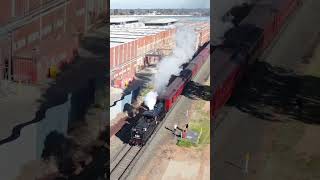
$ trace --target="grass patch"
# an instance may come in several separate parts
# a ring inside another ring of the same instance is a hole
[[[208,121],[200,121],[202,122],[193,123],[189,126],[192,128],[190,128],[191,130],[196,132],[200,134],[200,138],[198,144],[210,144],[210,122]],[[201,131],[201,135],[200,133]]]
[[[194,131],[199,133],[201,132],[200,138],[198,143],[199,145],[206,144],[210,144],[210,113],[204,110],[205,103],[204,101],[200,101],[195,104],[195,108],[193,109],[198,109],[194,112],[193,112],[190,123],[190,129]]]
[[[183,147],[191,147],[196,145],[187,139],[184,139],[180,138],[177,143],[178,146]]]

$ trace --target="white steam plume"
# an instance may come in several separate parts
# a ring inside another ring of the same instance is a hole
[[[145,105],[150,109],[148,110],[153,110],[157,100],[158,93],[156,92],[150,91],[152,92],[147,93],[147,95],[145,97],[144,101]]]
[[[197,39],[196,34],[193,29],[185,27],[182,27],[177,29],[176,38],[176,46],[174,50],[172,55],[164,58],[159,63],[157,66],[158,71],[154,76],[154,86],[157,92],[160,93],[163,91],[170,79],[171,75],[178,75],[181,70],[180,66],[191,59],[196,49],[196,43]]]

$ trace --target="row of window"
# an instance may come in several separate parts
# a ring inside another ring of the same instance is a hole
[[[160,40],[154,43],[144,46],[143,46],[142,50],[139,50],[138,48],[136,56],[138,57],[156,47],[159,47],[161,43],[165,43],[166,41],[166,39],[162,40]],[[115,52],[115,48],[113,48],[113,56],[111,61],[113,62],[113,67],[114,67],[119,64],[123,63],[124,59],[128,57],[122,57],[124,58],[120,59],[120,51],[116,51],[118,52],[117,58],[116,59]],[[127,56],[130,55],[132,56],[133,55],[133,51],[132,53],[131,48],[132,44],[129,44],[130,48],[129,47]],[[122,49],[122,55],[124,55],[124,53],[125,49],[123,47]],[[171,42],[172,41],[168,38],[167,42]],[[133,58],[135,58],[134,56]]]
[[[22,48],[26,46],[27,43],[30,44],[39,39],[40,35],[40,32],[37,31],[30,34],[27,38],[23,38],[16,42],[13,46],[14,49],[17,50]],[[63,26],[64,22],[64,20],[62,19],[60,19],[54,23],[47,26],[42,29],[42,33],[41,35],[42,37],[47,35],[53,31],[53,30],[57,30],[59,28]]]

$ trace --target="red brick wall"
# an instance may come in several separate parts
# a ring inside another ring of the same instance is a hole
[[[12,5],[11,0],[1,0],[0,11],[0,25],[6,24],[11,17],[11,11],[12,7],[11,9]]]

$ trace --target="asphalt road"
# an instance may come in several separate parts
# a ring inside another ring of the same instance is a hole
[[[185,113],[191,106],[192,99],[189,98],[182,95],[180,99],[172,110],[169,115],[168,113],[166,120],[161,128],[152,140],[148,146],[146,150],[142,155],[131,171],[130,174],[127,179],[129,180],[133,180],[137,178],[139,176],[139,172],[145,167],[147,163],[149,163],[153,156],[155,151],[165,142],[168,141],[172,141],[176,140],[172,134],[173,133],[164,127],[168,127],[170,129],[172,129],[175,123],[177,123],[179,127],[183,128],[182,126],[186,124],[187,119],[185,117]],[[203,83],[210,74],[210,56],[208,59],[201,69],[196,77],[195,76],[194,82],[201,83],[199,84]]]
[[[263,161],[265,157],[262,155],[264,150],[265,144],[268,140],[268,135],[270,135],[270,127],[277,123],[269,119],[261,118],[251,112],[240,111],[238,106],[234,106],[230,105],[223,108],[222,112],[220,113],[216,122],[221,122],[214,132],[213,145],[213,171],[213,178],[216,180],[237,180],[252,179],[253,175],[263,167]],[[278,38],[272,46],[260,59],[267,64],[269,64],[299,73],[303,71],[301,64],[303,57],[310,47],[309,45],[316,33],[320,31],[319,15],[320,1],[316,0],[306,0],[301,8],[294,14],[290,18]],[[247,153],[250,153],[249,166],[249,175],[244,174],[245,158]],[[275,108],[266,103],[257,108]],[[289,94],[282,94],[283,98]],[[273,87],[266,87],[267,90]],[[251,95],[247,94],[248,98]]]

